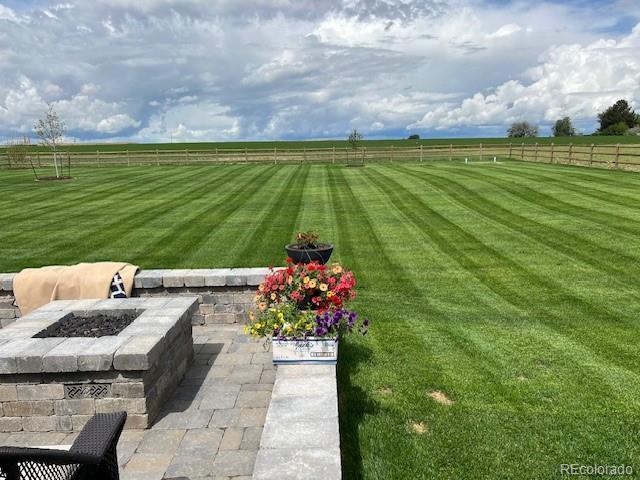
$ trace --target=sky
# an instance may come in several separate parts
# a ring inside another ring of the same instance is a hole
[[[511,122],[525,120],[539,125],[541,134],[548,135],[554,120],[569,115],[581,133],[592,133],[597,127],[597,113],[622,97],[640,109],[640,0],[572,0],[551,2],[511,0],[69,0],[62,2],[41,0],[0,0],[0,142],[26,135],[33,136],[33,125],[50,103],[66,123],[68,141],[133,142],[273,140],[345,138],[354,127],[367,138],[403,138],[415,133],[424,138],[504,136]]]

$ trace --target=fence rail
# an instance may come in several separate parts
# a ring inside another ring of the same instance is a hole
[[[339,147],[300,149],[249,149],[172,150],[168,149],[104,151],[99,150],[87,152],[59,151],[58,156],[65,165],[94,167],[111,166],[228,164],[233,163],[271,163],[276,164],[301,163],[356,164],[382,162],[424,162],[438,160],[451,161],[465,159],[474,162],[508,158],[526,161],[618,169],[640,170],[640,145],[539,144],[512,143],[508,144],[480,144],[462,145],[449,144],[402,147],[361,147],[357,149]],[[54,165],[52,152],[30,151],[26,160],[18,163],[12,162],[7,153],[0,153],[0,167],[8,168],[41,167]]]

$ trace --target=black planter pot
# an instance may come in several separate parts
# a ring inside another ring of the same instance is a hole
[[[326,264],[331,256],[334,247],[333,244],[318,244],[318,247],[314,249],[310,249],[298,244],[289,244],[285,246],[285,250],[288,256],[296,263],[308,263],[315,261],[321,264]]]

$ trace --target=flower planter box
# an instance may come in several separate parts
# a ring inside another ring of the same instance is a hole
[[[337,362],[338,348],[338,339],[309,337],[303,340],[284,340],[272,339],[273,364],[322,364],[335,365]]]

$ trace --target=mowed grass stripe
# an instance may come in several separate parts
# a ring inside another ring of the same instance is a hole
[[[589,266],[609,276],[608,280],[620,284],[624,289],[640,275],[640,266],[637,258],[607,249],[587,239],[562,230],[551,225],[547,225],[512,211],[463,185],[463,182],[453,180],[451,176],[452,170],[443,171],[431,169],[427,172],[418,168],[400,166],[400,170],[417,177],[447,195],[459,204],[489,220],[518,233],[567,257]]]
[[[586,197],[590,200],[597,199],[603,203],[603,207],[608,204],[619,212],[618,206],[631,210],[631,215],[638,215],[638,210],[640,210],[640,197],[632,197],[621,195],[596,188],[591,184],[578,183],[577,184],[570,182],[571,176],[564,176],[560,177],[556,176],[542,175],[538,172],[532,173],[525,171],[514,169],[510,169],[510,174],[517,178],[521,178],[525,180],[532,180],[538,183],[544,183],[553,185],[564,191],[569,191],[581,197]]]
[[[30,210],[30,217],[34,218],[42,216],[47,216],[86,199],[93,201],[99,198],[104,198],[108,195],[102,195],[106,192],[113,194],[112,187],[114,181],[127,193],[127,186],[139,184],[140,180],[138,172],[122,173],[115,175],[107,175],[102,180],[103,188],[93,189],[86,191],[81,190],[83,186],[77,184],[87,177],[82,171],[74,180],[54,181],[31,182],[22,187],[32,192],[21,199],[34,205]],[[4,218],[8,220],[12,220],[25,215],[18,204],[9,201],[0,206],[6,214]],[[75,195],[58,195],[60,189],[65,193],[78,190]],[[154,178],[154,175],[148,174],[148,179]]]
[[[364,454],[368,466],[362,466],[363,453],[359,446],[369,443],[373,435],[360,428],[359,421],[364,413],[371,408],[370,392],[351,384],[351,377],[356,374],[359,365],[370,365],[380,362],[386,363],[393,359],[395,363],[412,357],[411,349],[405,346],[422,343],[413,331],[405,326],[402,317],[395,323],[392,316],[382,315],[385,320],[385,331],[393,332],[392,336],[381,334],[372,340],[380,350],[373,359],[366,348],[359,347],[359,343],[352,343],[352,348],[342,349],[343,361],[339,364],[338,373],[340,392],[340,427],[343,463],[343,475],[347,478],[357,478],[362,469],[366,468],[370,478],[393,478],[393,451],[398,447],[410,448],[410,440],[406,435],[407,420],[402,409],[390,412],[381,420],[385,430],[393,436],[394,448],[387,452],[378,452],[374,456],[370,444]],[[337,225],[337,244],[340,248],[342,258],[350,267],[361,273],[359,277],[361,284],[368,285],[381,280],[377,278],[381,272],[389,276],[389,281],[385,283],[384,292],[379,289],[372,297],[377,297],[379,303],[396,300],[396,313],[404,301],[399,292],[403,288],[403,294],[414,300],[421,297],[421,291],[402,267],[392,260],[371,222],[369,214],[351,187],[352,173],[347,181],[344,168],[328,169],[328,183],[333,210],[342,221]],[[402,370],[393,370],[386,373],[386,381],[394,386],[401,383]],[[404,458],[409,471],[415,471],[418,462],[413,458]],[[372,465],[373,456],[387,457],[383,465],[376,466]],[[421,349],[421,357],[435,369],[434,362],[429,362],[429,350]],[[415,366],[414,372],[418,375],[427,365]],[[429,310],[428,302],[423,302],[422,309]],[[361,298],[367,298],[366,288]]]
[[[556,194],[546,193],[515,182],[506,180],[499,171],[491,168],[474,168],[472,172],[464,167],[456,167],[459,173],[468,177],[484,177],[490,182],[515,196],[526,200],[540,208],[563,215],[568,218],[577,217],[586,222],[608,228],[629,236],[636,237],[640,234],[640,224],[634,219],[615,213],[607,213],[563,200]]]
[[[335,212],[332,207],[328,183],[328,169],[322,166],[314,165],[309,172],[309,176],[305,184],[304,192],[301,200],[304,204],[304,207],[300,209],[296,226],[296,231],[304,231],[313,230],[317,231],[321,238],[334,241],[336,237],[336,226],[339,222]],[[339,260],[339,249],[336,249],[332,258]]]
[[[555,166],[518,161],[509,161],[502,163],[501,167],[510,172],[519,171],[539,175],[548,175],[554,178],[561,180],[565,179],[569,182],[590,188],[594,188],[607,193],[611,193],[616,197],[621,197],[625,199],[632,199],[639,198],[640,194],[640,182],[627,182],[627,177],[633,177],[638,174],[627,172],[622,172],[606,171],[610,177],[612,174],[615,178],[610,178],[599,175],[592,175],[585,171],[584,167],[571,166],[571,167],[562,168]]]
[[[503,165],[526,170],[536,170],[538,169],[556,172],[557,176],[563,176],[567,175],[574,178],[580,178],[591,184],[611,186],[617,190],[629,190],[633,192],[640,188],[640,176],[635,172],[627,172],[612,170],[592,168],[588,168],[577,166],[538,163],[515,160],[506,160]]]
[[[229,208],[229,200],[234,198],[244,185],[249,185],[252,180],[259,176],[262,169],[252,169],[246,165],[237,165],[220,169],[203,166],[204,172],[186,189],[173,187],[164,194],[167,199],[154,214],[153,207],[146,211],[145,230],[149,233],[142,238],[138,238],[133,251],[136,259],[141,258],[151,262],[147,268],[159,268],[155,258],[162,256],[161,251],[170,252],[165,255],[171,259],[171,266],[188,265],[188,259],[199,246],[195,235],[188,237],[195,227],[201,231],[200,237],[209,234],[208,226],[215,227],[215,222],[209,223],[213,212],[226,204]],[[114,239],[125,247],[131,244],[136,232],[126,232],[124,236]],[[242,178],[244,183],[237,183],[236,178]],[[189,237],[188,241],[181,240]]]
[[[41,209],[40,214],[28,215],[27,222],[22,221],[25,226],[33,225],[33,228],[44,229],[61,224],[75,216],[76,212],[81,213],[80,221],[90,219],[107,209],[120,214],[113,217],[115,222],[118,217],[126,219],[126,212],[138,208],[138,206],[146,197],[151,196],[155,199],[158,191],[176,183],[189,182],[203,174],[201,169],[194,171],[182,171],[174,177],[170,176],[158,177],[157,173],[150,175],[134,176],[135,180],[124,182],[116,192],[112,185],[105,189],[97,189],[98,195],[89,194],[85,197],[91,199],[87,202],[83,202],[85,195],[63,194],[57,204],[47,205]],[[24,211],[14,217],[24,217]],[[93,184],[93,179],[89,176],[89,181]]]
[[[145,242],[145,247],[153,253],[145,257],[153,264],[162,265],[162,259],[174,254],[175,265],[188,264],[193,249],[197,249],[201,244],[202,240],[206,238],[216,229],[221,227],[224,223],[236,210],[241,208],[253,195],[267,184],[269,179],[277,173],[277,169],[270,166],[260,166],[252,168],[247,165],[246,175],[238,175],[236,181],[230,182],[230,189],[227,193],[215,195],[215,200],[199,209],[185,209],[185,205],[181,205],[180,209],[185,212],[180,221],[172,225],[173,229],[168,231],[163,235],[157,238],[150,244]],[[194,196],[194,201],[199,199]]]
[[[606,320],[612,317],[612,313],[569,291],[561,284],[549,278],[542,276],[500,253],[491,247],[482,243],[475,237],[431,208],[405,187],[380,171],[376,171],[375,182],[406,215],[408,220],[423,229],[425,236],[440,246],[443,253],[452,257],[464,268],[472,272],[480,282],[509,302],[531,312],[540,321],[553,324],[567,332],[575,328],[575,324],[568,325],[562,314],[548,307],[549,304],[570,306],[570,310],[576,309],[582,312],[587,312],[591,318]],[[635,324],[634,316],[629,313],[618,313],[615,317],[620,323]],[[531,304],[531,295],[537,298],[546,298],[545,305]],[[602,339],[583,331],[596,345],[601,344]],[[617,339],[624,344],[628,341],[623,338]],[[540,293],[533,293],[531,289],[536,289]],[[494,268],[485,268],[490,264]],[[374,173],[368,173],[372,178]],[[440,232],[447,232],[446,236]]]
[[[183,208],[196,198],[188,200],[187,193],[198,193],[190,182],[202,177],[202,171],[189,171],[187,177],[190,181],[175,183],[176,178],[170,180],[163,176],[156,185],[160,187],[164,183],[174,185],[171,196],[159,189],[149,188],[145,195],[139,196],[136,202],[121,207],[116,198],[111,199],[101,212],[101,216],[109,220],[100,222],[98,227],[90,229],[79,235],[74,235],[70,239],[66,236],[67,232],[63,231],[63,235],[57,242],[49,242],[43,256],[51,256],[61,263],[68,263],[84,259],[88,260],[101,258],[101,250],[114,250],[115,244],[120,243],[123,249],[117,250],[120,259],[133,261],[129,256],[129,245],[128,240],[129,236],[138,237],[138,229],[130,227],[137,224],[139,228],[151,221],[155,221],[173,213],[176,208]],[[240,166],[223,172],[215,182],[222,185],[226,179],[232,178],[236,171],[242,171]],[[49,235],[53,235],[56,239],[58,227],[54,227]],[[149,204],[143,208],[139,207],[143,202]],[[114,211],[119,213],[116,215],[110,215]],[[72,216],[67,222],[74,221]],[[138,243],[143,239],[137,238]]]
[[[628,336],[628,328],[636,325],[637,312],[613,306],[595,305],[592,300],[593,296],[578,295],[551,277],[542,276],[484,244],[428,206],[406,188],[381,171],[375,171],[379,176],[369,173],[378,185],[413,223],[423,226],[425,234],[441,246],[443,252],[453,258],[476,277],[481,283],[510,303],[531,314],[531,318],[551,326],[566,335],[580,337],[592,347],[608,346],[598,353],[612,363],[624,367],[626,361],[640,360],[640,353],[634,345],[635,341]],[[592,326],[585,328],[585,321],[596,319],[607,325],[606,332]],[[443,238],[440,232],[459,233],[451,239]],[[586,316],[571,316],[576,311]],[[533,304],[531,298],[541,299]],[[414,209],[411,205],[421,205]]]
[[[268,209],[263,214],[260,220],[251,226],[253,230],[245,244],[244,248],[235,255],[234,264],[243,261],[253,264],[265,260],[259,256],[266,250],[277,252],[282,256],[282,246],[291,241],[295,234],[294,230],[298,216],[303,204],[302,199],[305,184],[311,167],[307,165],[292,167],[286,180],[282,182],[279,192],[269,191],[268,195],[273,196],[273,200]],[[273,263],[276,259],[269,257],[269,264]]]
[[[239,252],[245,249],[250,234],[255,231],[255,225],[273,206],[278,196],[285,190],[287,182],[293,174],[293,170],[281,168],[276,168],[275,174],[269,178],[264,187],[255,194],[248,198],[241,208],[235,210],[225,221],[223,226],[211,230],[209,234],[192,253],[189,261],[193,263],[206,262],[207,258],[215,257],[217,264],[226,267],[245,266],[249,260],[245,258],[237,258]],[[223,250],[215,249],[215,245],[227,245]],[[282,256],[277,257],[278,264]],[[260,176],[257,182],[262,181]],[[262,259],[267,262],[266,258]]]

